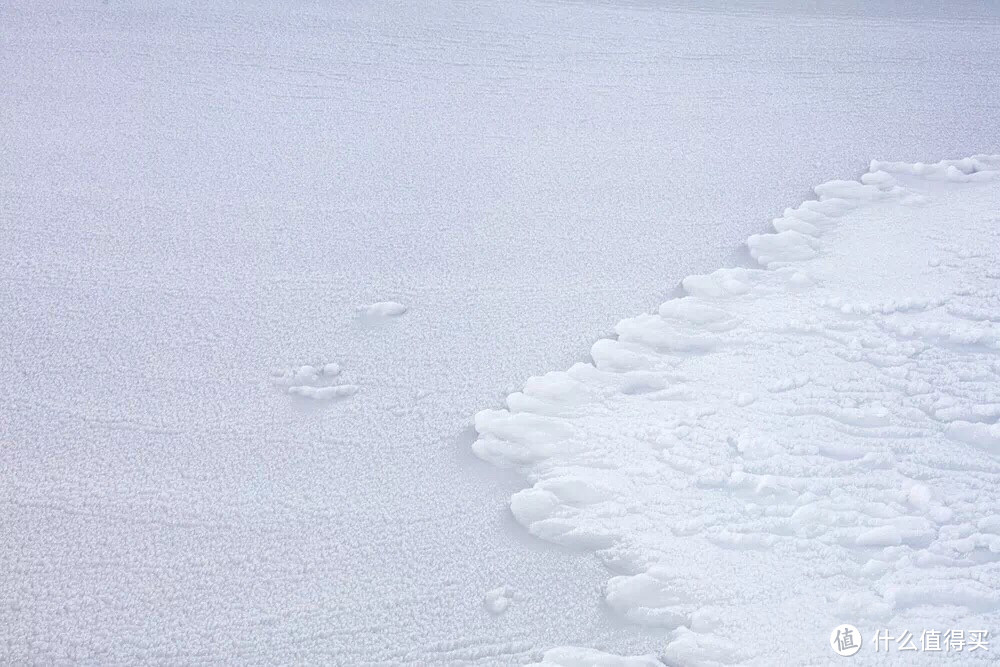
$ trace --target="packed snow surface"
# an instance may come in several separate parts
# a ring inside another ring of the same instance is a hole
[[[623,586],[616,610],[605,604],[607,568],[593,555],[532,537],[510,516],[507,500],[525,481],[474,457],[472,415],[521,387],[526,378],[578,362],[613,323],[665,300],[683,277],[738,263],[741,243],[818,182],[857,178],[871,158],[930,161],[996,150],[1000,142],[1000,26],[995,2],[613,0],[406,0],[3,0],[0,17],[0,664],[100,663],[523,664],[565,644],[629,656],[661,655],[672,628],[631,622],[641,616]],[[989,408],[954,406],[939,413],[955,420],[948,438],[985,453],[995,438]],[[658,335],[705,355],[730,323],[708,308],[670,315],[704,322],[699,333],[665,327]],[[750,382],[733,390],[732,409],[766,410],[782,395]],[[675,384],[653,375],[631,377],[631,396],[683,394]],[[788,233],[756,250],[772,258],[820,250]],[[836,416],[864,423],[886,419],[872,406],[836,406]],[[483,596],[502,585],[516,595],[503,614],[490,613]],[[835,440],[816,443],[829,459],[851,461],[857,450]],[[807,363],[780,378],[786,398],[817,389],[796,384]],[[921,262],[945,273],[958,256],[942,247]],[[907,492],[937,512],[934,478]],[[403,315],[368,314],[366,306],[390,300],[408,307]],[[873,300],[844,297],[859,319]],[[912,544],[910,528],[893,524],[901,547]],[[742,441],[758,457],[775,443]],[[550,662],[589,654],[562,650]],[[875,532],[863,540],[894,540],[895,534]],[[803,219],[791,231],[812,236]]]
[[[603,592],[608,606],[628,620],[670,632],[659,655],[669,664],[796,664],[834,658],[826,639],[831,628],[848,621],[872,641],[877,631],[994,632],[1000,625],[1000,253],[1000,161],[1000,154],[927,165],[875,162],[859,182],[836,180],[814,188],[817,196],[773,221],[774,232],[750,236],[747,246],[761,268],[728,268],[683,280],[685,295],[616,325],[616,336],[593,344],[591,362],[532,378],[506,401],[507,409],[479,412],[475,452],[490,462],[522,468],[533,484],[511,497],[512,514],[531,534],[556,543],[593,550],[613,573]],[[988,648],[922,656],[962,664],[996,659]],[[644,664],[581,658],[570,648],[546,656],[546,664]],[[871,642],[864,657],[877,657]]]

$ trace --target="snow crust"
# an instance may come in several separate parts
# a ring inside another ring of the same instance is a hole
[[[772,221],[775,232],[750,236],[746,245],[761,268],[728,268],[684,279],[682,296],[615,326],[616,337],[596,342],[591,362],[532,378],[506,399],[506,408],[477,413],[475,453],[489,462],[522,470],[532,485],[511,497],[510,511],[529,533],[551,542],[595,551],[611,572],[603,596],[610,609],[633,622],[668,632],[661,658],[669,664],[795,664],[832,657],[825,635],[840,621],[874,634],[875,629],[993,629],[1000,623],[1000,168],[1000,154],[929,164],[874,161],[859,182],[836,180],[815,187],[816,196]],[[547,664],[622,664],[565,649],[546,656]],[[943,661],[991,660],[989,653],[933,655]]]

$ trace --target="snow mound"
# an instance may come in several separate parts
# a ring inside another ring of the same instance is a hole
[[[665,633],[663,660],[671,664],[783,664],[830,660],[829,631],[840,623],[854,623],[869,639],[876,631],[987,630],[1000,624],[1000,209],[1000,155],[928,164],[874,162],[859,182],[835,181],[815,187],[817,196],[773,221],[774,233],[751,236],[747,245],[761,269],[731,268],[683,280],[686,295],[617,325],[617,337],[594,344],[591,362],[531,379],[499,409],[477,413],[475,454],[496,465],[520,467],[532,485],[511,497],[512,515],[532,534],[555,543],[594,550],[614,574],[606,583],[605,601],[617,614]],[[574,649],[557,649],[541,664],[625,664]],[[961,662],[991,656],[982,651],[934,656]]]
[[[400,303],[393,301],[384,301],[363,306],[360,308],[361,312],[370,317],[397,317],[407,312],[407,307]]]
[[[350,396],[357,392],[357,386],[345,384],[340,385],[316,387],[308,385],[288,387],[288,394],[314,399],[325,400]]]
[[[505,612],[510,605],[513,598],[510,590],[506,587],[498,587],[487,592],[484,598],[484,604],[489,611],[495,615],[499,615]]]
[[[353,384],[335,384],[331,381],[341,374],[342,370],[339,364],[333,362],[316,365],[301,365],[275,373],[276,382],[285,387],[285,392],[290,395],[319,400],[328,400],[350,396],[358,392],[358,387]]]

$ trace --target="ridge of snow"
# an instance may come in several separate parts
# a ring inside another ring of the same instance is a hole
[[[868,639],[877,627],[899,630],[995,629],[1000,613],[1000,348],[1000,154],[929,163],[873,162],[859,181],[832,181],[815,187],[817,197],[773,220],[774,233],[752,235],[746,243],[761,268],[727,268],[683,280],[686,295],[616,325],[616,337],[593,344],[591,362],[532,378],[499,409],[477,413],[474,453],[495,465],[521,468],[531,485],[510,498],[511,513],[531,534],[554,543],[594,550],[613,574],[604,588],[606,604],[622,617],[665,632],[664,660],[686,664],[776,664],[783,660],[830,659],[828,632],[840,622],[854,623]],[[633,664],[597,661],[584,650],[564,646],[540,664]],[[991,656],[983,652],[934,656],[963,661]]]

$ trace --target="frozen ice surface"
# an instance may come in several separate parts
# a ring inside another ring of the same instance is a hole
[[[833,656],[823,638],[840,623],[849,622],[873,639],[876,631],[993,631],[1000,623],[1000,328],[1000,154],[927,165],[875,162],[860,182],[834,181],[815,187],[817,197],[775,219],[772,233],[751,236],[747,245],[762,268],[733,268],[684,279],[686,295],[663,303],[657,311],[619,322],[616,338],[595,343],[591,362],[530,379],[506,400],[506,410],[484,410],[477,415],[476,454],[496,464],[519,467],[532,485],[511,497],[511,512],[531,534],[559,544],[593,550],[610,570],[604,597],[611,610],[636,623],[664,629],[668,637],[659,655],[670,664],[818,664]],[[996,660],[986,649],[919,656],[959,664]]]
[[[507,501],[525,482],[472,456],[471,416],[547,370],[570,367],[618,320],[663,302],[683,277],[739,263],[735,248],[818,182],[856,178],[871,157],[916,162],[990,151],[1000,143],[996,6],[988,3],[780,2],[729,3],[597,1],[371,2],[8,0],[0,4],[0,575],[0,663],[63,662],[528,663],[555,646],[582,645],[627,656],[663,655],[669,629],[625,623],[601,603],[607,572],[601,560],[530,537],[509,515]],[[740,324],[710,309],[674,313],[705,323],[700,330],[664,326],[654,335],[693,354],[708,354]],[[811,390],[806,363],[765,386],[740,388],[720,410],[759,410]],[[951,423],[948,440],[990,454],[990,408],[957,402],[932,408]],[[683,402],[698,391],[648,371],[629,376],[628,395]],[[947,241],[919,261],[930,270],[953,271],[982,246]],[[972,340],[991,325],[990,311],[952,299],[968,326],[946,334]],[[922,306],[846,296],[834,309],[863,320],[866,308],[900,307],[899,318]],[[835,406],[847,429],[892,418],[873,404]],[[933,477],[906,493],[933,517],[944,514]],[[411,308],[401,319],[360,317],[356,308],[390,298]],[[504,615],[490,615],[482,596],[501,582],[519,595]],[[857,449],[841,441],[816,443],[823,461],[856,461]],[[641,372],[644,356],[608,346],[604,363]],[[988,520],[954,536],[964,547],[997,530]],[[719,295],[748,286],[733,275],[699,284]],[[342,384],[358,387],[353,395],[310,400],[306,394]],[[786,247],[809,252],[791,236],[758,249],[776,260]],[[906,384],[916,400],[941,382],[917,378]],[[901,323],[919,337],[934,336],[933,321]],[[764,456],[773,441],[743,440],[748,455]],[[788,220],[788,230],[812,237],[809,218]]]

